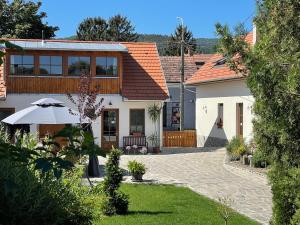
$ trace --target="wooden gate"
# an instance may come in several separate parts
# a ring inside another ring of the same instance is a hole
[[[188,131],[164,131],[163,134],[163,147],[197,147],[196,132],[195,130],[190,130]]]

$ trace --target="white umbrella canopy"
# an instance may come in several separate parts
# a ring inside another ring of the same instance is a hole
[[[34,106],[29,107],[17,112],[2,120],[2,122],[14,125],[15,124],[76,124],[80,123],[80,117],[78,112],[71,109],[67,107],[62,105],[64,103],[52,98],[44,98],[32,103]],[[88,122],[85,120],[81,122]]]

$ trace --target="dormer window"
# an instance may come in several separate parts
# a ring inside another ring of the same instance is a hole
[[[222,58],[218,60],[217,60],[214,65],[214,67],[223,67],[224,66],[226,62],[226,58]]]
[[[90,74],[90,57],[85,57],[69,56],[68,59],[68,75],[70,75],[79,76],[83,74],[87,75]]]
[[[62,56],[40,56],[39,59],[39,63],[40,67],[39,67],[41,76],[42,75],[62,75],[63,71],[62,60]]]
[[[118,76],[118,62],[117,57],[96,57],[96,76]]]
[[[33,75],[34,73],[34,56],[30,55],[11,55],[10,58],[10,74],[13,75]]]

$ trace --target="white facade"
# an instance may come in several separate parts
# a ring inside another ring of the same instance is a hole
[[[243,136],[248,142],[252,136],[252,122],[253,118],[252,107],[254,99],[246,85],[246,81],[243,79],[238,80],[229,80],[220,82],[204,83],[198,85],[196,91],[196,119],[197,141],[198,147],[209,146],[215,146],[224,145],[226,141],[228,141],[237,135],[237,103],[243,103]],[[223,127],[219,129],[217,124],[219,115],[218,114],[218,104],[223,103]]]
[[[103,104],[106,109],[119,109],[119,146],[123,148],[123,136],[129,136],[129,109],[145,109],[145,135],[149,136],[155,132],[155,127],[153,123],[149,118],[147,111],[148,111],[148,107],[155,103],[160,105],[163,103],[160,101],[124,101],[121,95],[98,95],[99,100],[103,96],[104,100]],[[61,101],[65,103],[65,105],[76,110],[76,108],[68,99],[66,95],[62,94],[8,94],[5,100],[0,102],[0,108],[14,108],[17,112],[32,105],[31,103],[40,99],[50,97]],[[101,147],[101,118],[98,118],[93,124],[93,130],[96,141]],[[38,130],[38,125],[31,125],[30,128],[33,133]],[[162,130],[162,116],[158,127]],[[162,133],[161,131],[160,135],[161,137]],[[151,143],[148,144],[151,146]],[[162,140],[162,136],[160,139]]]

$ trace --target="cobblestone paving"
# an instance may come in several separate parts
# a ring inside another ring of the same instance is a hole
[[[213,150],[205,149],[201,149],[198,152],[171,154],[147,155],[125,155],[121,157],[121,166],[126,169],[128,161],[135,159],[140,162],[145,163],[148,170],[144,177],[147,180],[160,183],[184,185],[196,192],[216,200],[220,197],[229,197],[234,201],[232,208],[245,215],[263,224],[267,224],[271,217],[272,207],[271,198],[272,198],[270,186],[268,185],[266,176],[249,172],[243,169],[236,168],[224,163],[225,161],[225,149],[219,149]]]

